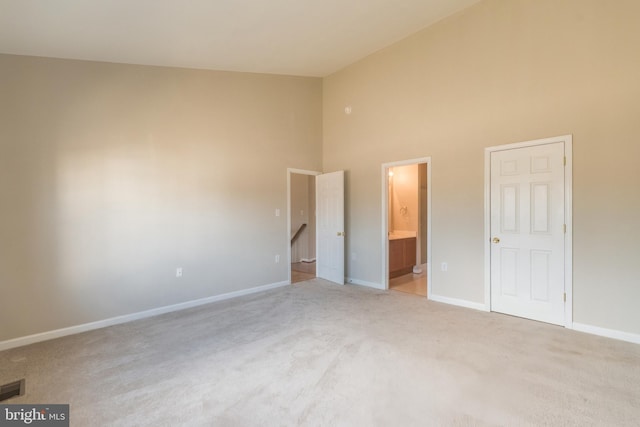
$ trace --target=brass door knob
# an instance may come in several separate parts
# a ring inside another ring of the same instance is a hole
[[[500,242],[500,239],[498,237],[494,237],[492,240],[492,242],[496,244]]]

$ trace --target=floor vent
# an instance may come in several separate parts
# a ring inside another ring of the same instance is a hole
[[[7,400],[13,397],[23,395],[25,386],[25,380],[23,379],[18,381],[6,384],[0,386],[0,402]]]

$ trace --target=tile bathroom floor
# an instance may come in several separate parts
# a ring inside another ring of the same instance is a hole
[[[411,273],[401,276],[395,278],[389,279],[389,289],[392,290],[423,296],[427,296],[427,287],[426,264],[421,265],[422,272],[418,274]]]

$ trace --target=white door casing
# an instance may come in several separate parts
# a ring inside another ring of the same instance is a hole
[[[344,223],[344,170],[316,176],[316,209],[317,213],[316,222],[317,231],[316,272],[317,277],[344,285],[345,272],[344,267],[345,240]]]
[[[565,140],[542,140],[537,144],[519,147],[494,148],[490,153],[490,195],[489,199],[490,217],[490,310],[560,325],[567,324],[565,304],[565,277],[567,212],[565,188]]]

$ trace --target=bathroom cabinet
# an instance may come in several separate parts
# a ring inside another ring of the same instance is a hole
[[[416,262],[416,237],[411,237],[409,238],[404,238],[394,239],[389,241],[389,278],[397,277],[406,274],[411,273]]]

